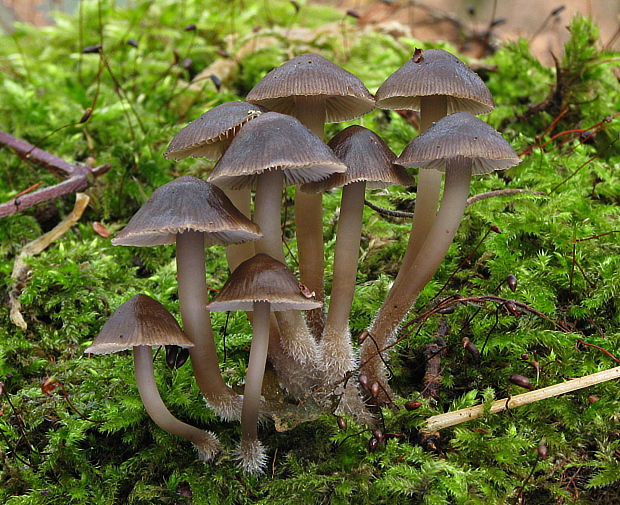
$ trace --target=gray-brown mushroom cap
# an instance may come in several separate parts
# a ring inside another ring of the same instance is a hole
[[[406,167],[421,167],[445,171],[445,160],[456,157],[471,158],[472,162],[472,174],[482,174],[497,170],[503,170],[519,164],[521,160],[501,134],[488,124],[467,112],[459,112],[445,117],[440,120],[409,143],[397,160],[398,163]]]
[[[360,79],[322,56],[310,52],[291,59],[270,72],[256,84],[246,97],[247,102],[261,105],[273,111],[295,116],[295,96],[323,96],[325,100],[325,122],[336,122],[354,119],[374,110],[374,99]]]
[[[190,347],[194,345],[183,332],[175,319],[162,304],[144,294],[139,294],[124,303],[112,314],[90,346],[83,352],[94,354],[106,354],[123,351],[138,346],[152,346],[175,345],[183,347]]]
[[[313,293],[309,293],[305,287],[301,285],[286,265],[263,253],[259,253],[241,264],[235,269],[213,301],[206,306],[209,311],[216,311],[239,310],[252,311],[254,302],[270,302],[272,311],[297,310],[307,310],[321,307],[322,303],[315,300]]]
[[[380,137],[375,133],[367,128],[355,124],[344,129],[331,139],[328,145],[334,152],[338,158],[346,164],[347,170],[343,173],[335,173],[325,180],[314,183],[308,183],[301,186],[302,191],[313,193],[321,192],[338,187],[357,182],[366,182],[366,189],[376,189],[396,185],[406,186],[414,184],[414,179],[401,165],[395,165],[396,156]]]
[[[243,125],[268,110],[262,106],[242,101],[232,101],[217,106],[203,114],[180,130],[172,140],[164,154],[165,158],[179,161],[189,156],[196,158],[217,159],[223,154],[230,141]]]
[[[257,175],[270,170],[282,170],[284,174],[284,184],[288,186],[325,179],[333,173],[346,171],[346,167],[318,137],[296,119],[290,116],[274,112],[267,112],[245,125],[233,140],[228,149],[213,169],[208,180],[222,187],[237,189],[248,187],[255,188]]]
[[[148,200],[130,220],[126,226],[111,242],[115,245],[138,246],[149,246],[171,244],[175,243],[176,235],[188,231],[205,232],[205,246],[238,244],[251,240],[256,240],[261,237],[259,226],[249,220],[233,205],[220,188],[193,176],[183,176],[156,189]]]
[[[378,89],[376,95],[376,106],[385,109],[397,109],[420,110],[420,96],[447,95],[447,110],[448,114],[460,111],[465,111],[475,115],[486,114],[495,109],[494,101],[489,90],[480,77],[455,56],[443,49],[429,49],[418,52],[390,76],[386,80]]]

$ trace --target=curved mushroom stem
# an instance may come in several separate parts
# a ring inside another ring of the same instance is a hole
[[[134,356],[135,377],[142,402],[152,420],[161,428],[167,432],[184,438],[192,443],[198,452],[200,458],[203,462],[212,459],[220,450],[219,444],[214,434],[184,423],[173,416],[164,404],[158,391],[154,375],[152,351],[151,346],[134,346]]]
[[[326,373],[326,380],[331,381],[341,380],[346,372],[354,369],[354,359],[348,324],[355,290],[364,203],[365,182],[356,182],[343,186],[335,248],[333,268],[333,280],[328,313],[325,328],[321,342],[322,358]]]
[[[409,272],[435,221],[438,207],[442,177],[442,173],[437,170],[420,168],[418,172],[416,199],[411,230],[406,251],[402,261],[401,267],[386,299],[389,304],[393,295],[401,289],[400,287],[403,282],[410,282]],[[420,98],[420,132],[422,132],[447,115],[447,95],[432,95]]]
[[[301,191],[297,187],[295,199],[296,228],[301,282],[314,292],[316,300],[324,303],[325,296],[324,287],[324,259],[322,194],[308,194]],[[296,106],[294,116],[322,140],[324,136],[325,114],[324,96],[295,96],[295,102]],[[321,337],[325,323],[325,315],[324,308],[320,307],[306,312],[306,319],[311,332],[318,341]]]
[[[373,338],[366,338],[361,350],[362,372],[367,375],[370,382],[378,381],[386,388],[387,378],[384,366],[377,352],[383,350],[394,341],[396,331],[415,302],[419,294],[430,280],[443,260],[452,242],[465,210],[471,177],[472,163],[471,158],[457,157],[446,161],[446,176],[441,206],[434,224],[409,272],[408,282],[403,282],[400,289],[391,299],[389,304],[383,304],[369,330]],[[387,401],[382,391],[379,396],[379,401]]]
[[[184,331],[194,344],[189,351],[197,383],[207,403],[224,420],[239,420],[241,413],[242,397],[233,391],[224,381],[221,374],[209,312],[205,307],[208,302],[204,253],[204,236],[202,232],[187,231],[177,235],[177,269],[179,300]]]
[[[252,341],[244,391],[244,397],[241,421],[242,439],[238,454],[242,468],[247,472],[254,473],[261,473],[265,462],[264,455],[257,459],[256,452],[256,444],[258,440],[258,423],[261,400],[262,385],[269,343],[270,313],[270,302],[254,302],[253,309],[253,332]]]

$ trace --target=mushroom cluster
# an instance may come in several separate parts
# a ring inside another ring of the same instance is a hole
[[[134,347],[136,359],[136,378],[147,411],[159,427],[192,441],[204,461],[215,456],[220,447],[214,435],[174,420],[154,388],[151,354],[146,346],[175,344],[187,347],[198,385],[209,407],[223,419],[241,421],[241,441],[235,453],[244,472],[262,473],[268,457],[256,431],[260,418],[278,414],[261,398],[265,367],[269,364],[290,400],[305,401],[311,394],[323,409],[349,415],[371,426],[375,421],[352,377],[361,371],[377,405],[383,404],[391,393],[384,364],[396,331],[445,256],[464,213],[471,175],[515,166],[520,160],[500,134],[475,116],[494,110],[493,98],[481,79],[456,57],[442,49],[416,50],[412,58],[382,84],[374,97],[359,79],[318,54],[301,54],[268,73],[248,94],[245,102],[228,102],[209,110],[177,133],[163,156],[178,161],[190,156],[219,160],[206,181],[185,175],[158,189],[113,241],[114,245],[145,246],[176,243],[179,299],[184,334],[170,315],[152,307],[158,302],[143,296],[120,307],[87,351],[93,353]],[[349,319],[355,291],[365,189],[393,185],[414,186],[414,178],[405,170],[410,167],[418,167],[416,205],[409,242],[400,271],[366,335],[358,355],[352,341]],[[254,329],[243,395],[234,392],[221,375],[209,311],[245,310]],[[397,157],[377,134],[361,126],[349,126],[325,144],[324,123],[356,119],[377,108],[419,110],[422,133]],[[335,247],[331,293],[325,293],[322,192],[343,188]],[[207,295],[204,249],[224,244],[231,275],[216,298],[209,303]],[[282,195],[286,186],[295,186],[295,217],[298,258],[289,259],[282,246]],[[140,332],[154,334],[144,343],[131,337],[140,325],[127,319],[148,320],[150,316],[130,314],[139,306],[167,322],[160,329],[148,326]],[[109,333],[116,333],[123,343],[111,343]],[[300,282],[288,268],[298,264]],[[173,334],[185,338],[174,342]]]

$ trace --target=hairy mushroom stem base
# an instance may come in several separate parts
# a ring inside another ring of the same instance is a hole
[[[377,381],[387,388],[387,376],[382,360],[377,354],[393,342],[398,328],[415,302],[419,294],[430,280],[443,260],[453,240],[465,210],[471,177],[472,165],[472,158],[456,157],[446,161],[446,175],[441,206],[435,221],[417,257],[405,277],[410,282],[403,282],[388,304],[385,301],[368,331],[373,338],[367,338],[362,346],[361,354],[362,370],[371,383]],[[379,401],[386,402],[385,392],[379,394]]]
[[[331,381],[339,380],[349,371],[355,369],[353,353],[348,323],[355,290],[364,204],[364,194],[367,182],[356,182],[344,186],[342,190],[342,196],[334,256],[332,288],[328,313],[325,328],[321,342],[322,360],[325,368],[326,380]]]
[[[323,303],[325,298],[324,281],[323,209],[321,194],[307,194],[296,188],[295,204],[296,226],[299,259],[300,277],[301,282],[314,292],[317,300]],[[296,110],[294,116],[322,140],[324,136],[325,114],[325,98],[321,96],[295,96]],[[320,339],[325,325],[325,312],[323,307],[306,311],[306,319],[311,332],[316,339]]]
[[[221,374],[209,312],[205,307],[209,301],[207,291],[204,252],[204,236],[202,232],[187,231],[176,235],[177,251],[177,269],[180,310],[185,332],[195,345],[189,351],[197,383],[207,403],[224,420],[239,420],[241,415],[242,397],[233,391],[224,381]]]
[[[210,432],[204,431],[180,421],[171,414],[163,402],[157,388],[154,374],[152,350],[151,346],[133,346],[134,357],[135,377],[142,402],[152,420],[162,429],[167,432],[184,438],[192,443],[196,449],[202,462],[210,460],[221,450],[219,444],[214,434]]]

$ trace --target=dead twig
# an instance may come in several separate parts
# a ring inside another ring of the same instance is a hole
[[[452,426],[474,419],[482,417],[486,412],[492,414],[563,394],[604,382],[620,378],[620,366],[612,369],[599,372],[580,378],[569,380],[565,382],[514,396],[507,399],[501,399],[492,403],[488,409],[482,404],[434,416],[427,419],[423,432],[435,432],[441,429]]]
[[[111,169],[111,165],[105,164],[95,167],[81,166],[70,163],[7,133],[0,130],[0,144],[8,147],[22,159],[30,161],[47,170],[59,178],[68,178],[64,181],[51,187],[44,188],[34,192],[20,195],[6,203],[0,205],[0,218],[12,215],[40,203],[56,199],[69,194],[84,190],[94,183],[95,178],[104,174]]]

